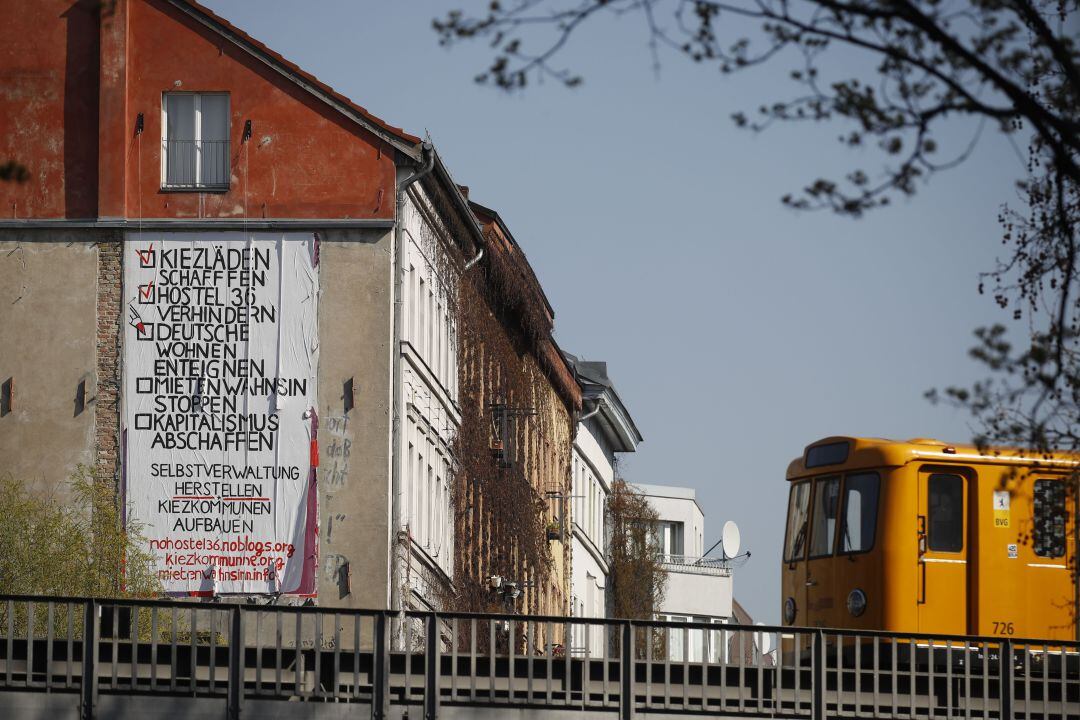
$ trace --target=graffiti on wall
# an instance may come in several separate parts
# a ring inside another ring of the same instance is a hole
[[[314,593],[317,548],[316,436],[317,308],[318,280],[316,246],[311,235],[271,233],[130,233],[125,242],[124,281],[127,321],[124,336],[123,414],[124,482],[130,517],[139,524],[156,559],[158,575],[167,592],[208,594],[251,593]]]

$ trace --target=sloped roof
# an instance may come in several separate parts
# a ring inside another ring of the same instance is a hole
[[[310,94],[326,103],[399,150],[416,159],[420,156],[421,139],[379,118],[300,67],[204,6],[192,0],[163,0],[167,3],[235,45],[278,72]]]
[[[607,362],[585,360],[565,351],[562,354],[574,370],[576,379],[582,390],[583,399],[599,401],[603,398],[607,401],[601,403],[600,410],[610,439],[615,442],[617,451],[632,452],[636,450],[636,445],[644,440],[641,433],[614,386],[613,382],[608,375]]]
[[[569,353],[565,353],[567,357],[574,366],[580,379],[592,384],[610,388],[614,387],[607,373],[607,363],[604,361],[594,361],[582,359]]]
[[[753,619],[741,604],[734,597],[732,601],[733,618],[737,624],[750,625],[754,623]]]
[[[534,285],[549,315],[554,319],[554,310],[524,251],[499,213],[495,210],[470,199],[469,204],[473,211],[483,223],[492,222],[498,226],[502,239],[508,243],[508,249],[514,254],[520,255],[522,271],[526,274],[526,278]]]

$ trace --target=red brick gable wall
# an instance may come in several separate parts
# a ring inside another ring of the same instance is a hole
[[[0,218],[244,218],[393,218],[396,171],[392,147],[216,33],[161,0],[118,0],[114,3],[49,0],[0,0],[11,22],[0,55],[0,164],[12,158],[30,170],[27,183],[0,183]],[[161,191],[161,93],[175,90],[230,92],[230,187],[225,193]],[[252,121],[252,137],[243,144],[241,138],[246,120]],[[138,113],[145,117],[142,135],[134,134]]]
[[[127,216],[138,216],[140,197],[143,217],[184,217],[393,218],[395,169],[392,150],[357,125],[232,44],[159,0],[131,2],[128,56],[128,111],[132,124],[137,113],[144,113],[145,129],[129,161]],[[161,94],[168,91],[230,91],[231,188],[227,193],[164,193],[160,192]],[[241,137],[246,119],[252,121],[252,138],[241,144]]]
[[[0,45],[0,164],[13,160],[26,167],[31,177],[23,183],[0,182],[0,218],[88,218],[97,216],[97,181],[98,27],[97,2],[62,0],[0,0],[0,17],[4,18],[3,41]]]

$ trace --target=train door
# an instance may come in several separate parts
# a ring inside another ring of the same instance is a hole
[[[967,514],[968,480],[958,473],[924,470],[919,473],[917,531],[918,553],[918,579],[917,583],[918,631],[923,633],[964,634],[968,633],[968,519]]]
[[[837,611],[844,603],[837,600],[835,587],[837,564],[834,556],[839,516],[840,480],[838,476],[818,478],[814,483],[805,587],[806,594],[805,601],[809,623],[816,626],[834,627],[838,625]]]

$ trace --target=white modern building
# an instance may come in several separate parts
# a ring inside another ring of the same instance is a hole
[[[602,618],[606,616],[606,594],[608,567],[605,558],[605,508],[616,474],[616,453],[634,452],[643,439],[607,374],[607,363],[582,360],[566,353],[567,359],[575,371],[581,389],[584,409],[579,421],[572,455],[572,545],[571,612],[574,617]],[[593,636],[588,638],[584,628],[577,629],[571,639],[571,654],[583,654],[586,649],[595,656],[602,648],[601,628],[592,628]]]
[[[730,567],[720,551],[705,557],[704,516],[693,489],[658,485],[635,485],[636,489],[645,495],[659,517],[656,529],[656,541],[662,550],[664,567],[668,574],[667,590],[656,619],[674,622],[713,623],[718,624],[733,622],[733,581]],[[667,645],[671,660],[709,661],[716,662],[726,658],[728,634],[721,631],[709,632],[688,629],[682,632],[671,631]]]

